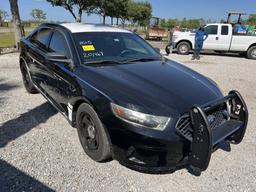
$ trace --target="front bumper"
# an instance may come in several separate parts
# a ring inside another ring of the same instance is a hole
[[[193,106],[189,113],[190,124],[192,129],[191,139],[190,140],[183,135],[177,129],[173,129],[171,139],[162,138],[151,136],[145,132],[145,134],[139,133],[132,131],[114,131],[110,134],[112,138],[114,154],[114,158],[127,167],[139,171],[149,173],[169,173],[182,168],[188,168],[193,174],[198,175],[208,167],[212,153],[217,149],[221,143],[230,144],[237,144],[241,142],[244,136],[246,130],[248,118],[248,113],[246,105],[240,94],[236,91],[231,91],[228,96],[221,99],[202,106]],[[228,116],[226,120],[213,126],[214,120],[207,115],[221,106],[228,106]]]

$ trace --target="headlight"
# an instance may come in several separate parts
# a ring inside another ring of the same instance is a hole
[[[161,131],[165,129],[170,120],[170,118],[161,116],[157,116],[146,114],[128,109],[115,104],[111,103],[111,109],[115,116],[129,123],[135,124],[143,127],[152,129],[159,130]]]

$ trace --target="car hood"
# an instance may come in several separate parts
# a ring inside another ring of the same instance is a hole
[[[222,94],[218,87],[214,82],[198,73],[174,61],[168,60],[164,62],[160,61],[141,62],[117,65],[95,66],[83,66],[80,75],[81,77],[81,74],[86,81],[108,96],[116,103],[123,106],[143,112],[157,115],[178,114],[187,113],[193,105],[201,105],[222,97]]]

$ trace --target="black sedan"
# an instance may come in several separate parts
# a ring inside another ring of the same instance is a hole
[[[151,173],[169,173],[181,168],[188,168],[193,174],[198,174],[207,169],[212,152],[219,148],[230,148],[230,143],[239,144],[243,138],[247,124],[248,114],[245,102],[237,91],[231,91],[228,96],[224,97],[216,83],[210,79],[178,63],[162,57],[159,52],[140,37],[129,31],[108,26],[71,23],[62,25],[52,24],[42,24],[27,37],[21,40],[20,66],[26,90],[30,93],[40,92],[59,112],[63,114],[72,126],[77,128],[79,139],[86,154],[96,161],[101,162],[114,158],[122,164],[128,167],[139,171]]]

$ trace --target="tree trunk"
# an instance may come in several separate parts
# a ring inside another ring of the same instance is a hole
[[[121,19],[122,27],[123,29],[125,26],[125,19]]]
[[[103,15],[103,23],[105,26],[106,20],[106,15]]]
[[[116,18],[116,24],[118,27],[119,23],[119,18]]]
[[[113,25],[113,17],[111,17],[111,25]]]
[[[82,9],[79,9],[78,14],[76,19],[76,23],[77,22],[81,23],[82,19]]]
[[[20,49],[19,48],[20,39],[25,36],[24,28],[23,27],[21,22],[19,12],[18,3],[17,1],[19,0],[9,0],[13,23],[15,34],[15,36],[16,48]]]

